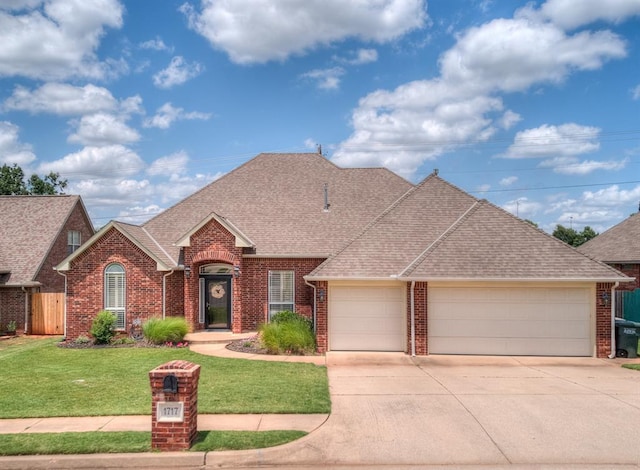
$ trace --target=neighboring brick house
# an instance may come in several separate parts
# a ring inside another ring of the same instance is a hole
[[[640,288],[640,212],[633,214],[623,221],[580,246],[578,250],[590,257],[610,265],[630,277],[635,277],[635,282],[621,284],[618,290],[634,290]]]
[[[151,317],[183,314],[194,330],[223,329],[239,332],[253,331],[276,311],[295,310],[314,319],[319,351],[356,350],[401,351],[414,354],[442,353],[607,356],[611,350],[611,306],[607,300],[615,283],[630,280],[620,272],[585,256],[525,222],[484,201],[477,200],[433,174],[416,187],[386,169],[341,169],[318,154],[261,154],[140,226],[111,222],[57,267],[67,276],[67,339],[87,334],[96,312],[106,308],[117,314],[119,328],[125,331]]]
[[[64,293],[65,287],[64,277],[55,272],[54,267],[94,234],[91,222],[80,197],[68,195],[46,196],[0,196],[0,332],[10,322],[16,322],[18,330],[30,332],[30,323],[32,312],[32,293]]]

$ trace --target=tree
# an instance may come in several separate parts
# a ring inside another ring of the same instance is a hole
[[[581,233],[572,228],[567,228],[559,224],[558,223],[552,235],[557,238],[570,245],[575,247],[579,246],[598,235],[590,226],[585,226]]]
[[[16,163],[11,166],[5,164],[0,168],[0,195],[49,195],[62,194],[67,185],[67,180],[60,179],[59,173],[51,172],[43,178],[34,173],[25,183],[24,171]]]

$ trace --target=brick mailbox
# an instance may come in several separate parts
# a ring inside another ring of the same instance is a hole
[[[164,364],[154,369],[149,372],[152,395],[152,448],[156,450],[167,451],[186,450],[190,448],[197,435],[197,399],[200,365],[186,361],[176,360]]]

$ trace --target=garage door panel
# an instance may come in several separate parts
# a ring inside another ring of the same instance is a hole
[[[402,286],[329,286],[329,350],[370,351],[403,351],[405,343],[405,312],[406,306],[405,293],[406,289]]]
[[[592,355],[591,300],[591,290],[586,287],[539,288],[515,287],[430,287],[428,294],[428,317],[429,349],[430,353],[463,354],[554,355],[585,356]]]

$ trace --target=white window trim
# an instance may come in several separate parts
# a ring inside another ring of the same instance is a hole
[[[111,263],[105,268],[104,275],[104,309],[116,315],[116,325],[115,329],[121,331],[126,329],[126,271],[123,265],[119,263]],[[122,281],[121,306],[117,305],[115,306],[109,305],[109,283],[108,279],[117,275],[122,276]],[[113,267],[117,266],[121,268],[122,272],[109,272],[109,268]]]
[[[77,230],[69,230],[67,233],[67,250],[68,254],[72,254],[74,252],[81,246],[82,242],[82,233]],[[77,241],[75,236],[77,233]]]
[[[295,311],[295,271],[291,270],[275,270],[273,271],[269,271],[268,276],[268,319],[270,320],[273,314],[282,311],[288,310]],[[286,302],[282,301],[275,301],[272,299],[273,295],[272,290],[272,276],[279,275],[281,280],[284,274],[290,275],[292,284],[291,293],[291,300]],[[278,310],[277,306],[282,306]]]

